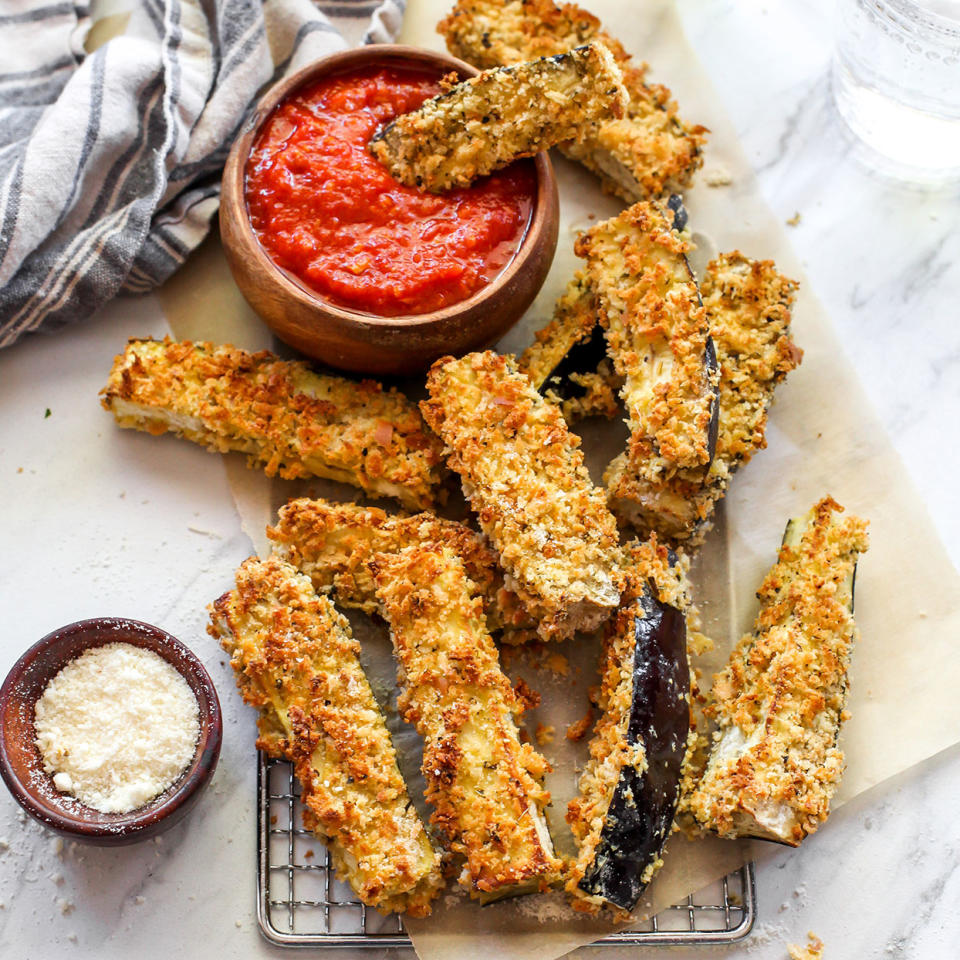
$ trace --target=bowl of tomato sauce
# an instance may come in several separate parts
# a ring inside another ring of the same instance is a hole
[[[435,195],[398,183],[367,148],[379,127],[441,92],[441,79],[454,72],[463,80],[478,73],[472,66],[447,55],[400,45],[374,45],[334,54],[301,70],[265,93],[232,148],[224,172],[220,225],[225,254],[238,286],[252,307],[283,341],[312,358],[344,370],[385,375],[416,373],[444,354],[460,354],[492,345],[522,316],[544,282],[556,248],[559,218],[556,180],[547,153],[520,160],[466,187]]]

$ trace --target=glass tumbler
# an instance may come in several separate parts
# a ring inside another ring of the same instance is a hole
[[[837,0],[837,36],[833,68],[833,89],[838,109],[850,128],[871,148],[893,161],[895,166],[940,177],[960,176],[960,0]]]

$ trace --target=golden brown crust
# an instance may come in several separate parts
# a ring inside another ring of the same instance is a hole
[[[632,705],[636,618],[645,616],[640,600],[649,583],[656,591],[657,599],[690,615],[691,605],[686,560],[673,557],[655,536],[646,541],[635,541],[627,546],[626,588],[620,608],[606,625],[600,661],[601,684],[595,701],[601,712],[589,745],[589,758],[578,782],[578,795],[569,802],[566,817],[578,846],[578,857],[569,865],[565,888],[572,898],[572,906],[580,912],[595,913],[602,907],[613,908],[601,898],[585,894],[578,886],[594,861],[614,791],[625,767],[632,766],[641,775],[647,766],[643,743],[629,744],[627,734]],[[649,882],[663,863],[658,857],[650,866],[644,882]]]
[[[568,283],[563,293],[556,302],[552,319],[547,325],[536,332],[534,342],[518,357],[517,366],[528,375],[536,388],[541,389],[557,366],[576,344],[590,337],[599,320],[593,291],[583,271],[577,271]]]
[[[751,634],[742,637],[725,669],[715,676],[709,712],[719,724],[706,772],[688,806],[699,824],[723,836],[762,836],[795,846],[828,817],[830,800],[839,783],[845,760],[836,742],[845,713],[847,674],[852,648],[859,635],[852,615],[852,583],[858,555],[867,549],[866,522],[854,516],[841,517],[842,507],[826,497],[805,517],[791,522],[777,561],[757,593],[762,603]]]
[[[554,384],[552,376],[556,368],[576,345],[590,338],[599,321],[594,294],[583,272],[578,270],[556,303],[551,321],[535,333],[535,340],[518,359],[518,367],[527,373],[536,388],[551,402],[558,406],[569,425],[587,416],[615,417],[619,411],[618,395],[623,382],[614,372],[608,358],[602,360],[594,372],[577,372],[569,375],[569,380],[583,389],[584,395],[564,398],[556,391],[562,384]]]
[[[604,122],[582,140],[562,145],[563,151],[599,176],[605,188],[630,203],[682,190],[702,163],[702,148],[707,130],[701,126],[689,126],[680,119],[668,88],[644,82],[645,65],[634,63],[619,42],[603,30],[597,18],[574,4],[557,5],[551,0],[458,0],[452,12],[437,25],[451,53],[483,69],[558,54],[598,38],[608,47],[621,68],[630,100],[624,116]]]
[[[616,372],[624,378],[622,393],[631,433],[625,457],[609,470],[605,479],[615,511],[631,521],[630,501],[637,499],[637,480],[658,481],[680,470],[710,462],[710,428],[714,407],[717,376],[707,365],[708,330],[705,311],[685,256],[690,247],[659,208],[649,203],[639,203],[613,218],[597,225],[579,237],[574,251],[587,261],[586,274],[596,296]]]
[[[305,826],[328,843],[338,874],[350,883],[362,902],[385,912],[396,911],[424,917],[442,886],[439,860],[409,799],[386,726],[359,661],[359,645],[352,636],[347,622],[326,598],[316,596],[308,580],[275,556],[263,562],[251,557],[236,572],[236,588],[210,606],[211,623],[207,630],[228,650],[243,700],[260,711],[258,748],[293,762],[301,787]]]
[[[113,412],[119,425],[158,434],[170,431],[219,452],[239,451],[249,455],[249,465],[262,464],[267,475],[287,478],[322,477],[356,485],[368,495],[397,497],[405,506],[422,509],[435,503],[443,473],[439,441],[426,429],[415,405],[394,388],[387,390],[372,380],[357,382],[313,372],[306,363],[282,360],[268,352],[249,353],[230,346],[165,340],[133,339],[116,359],[106,388],[101,392],[103,407]]]
[[[401,116],[384,127],[370,142],[370,150],[401,183],[436,193],[470,184],[475,179],[562,142],[585,137],[600,119],[621,116],[626,108],[627,98],[618,64],[600,41],[555,56],[490,68],[425,102],[419,109]]]
[[[523,711],[523,703],[500,668],[497,650],[485,626],[481,601],[459,557],[446,545],[426,543],[376,558],[371,567],[395,647],[401,692],[398,703],[401,713],[425,738],[423,773],[427,783],[426,798],[435,811],[431,818],[450,849],[466,858],[461,883],[475,895],[501,895],[517,889],[542,889],[555,879],[562,863],[555,857],[542,812],[550,797],[541,784],[548,763],[528,744],[520,744],[515,718]]]
[[[790,337],[791,310],[798,284],[778,273],[773,261],[755,261],[737,251],[721,255],[709,264],[700,287],[720,370],[718,434],[715,457],[710,467],[682,471],[659,481],[638,480],[635,492],[637,525],[678,541],[700,537],[717,502],[722,498],[735,470],[766,446],[765,429],[776,386],[799,364],[803,354]]]
[[[426,542],[440,543],[450,548],[464,563],[468,574],[483,596],[490,629],[530,630],[534,624],[515,594],[505,588],[495,553],[481,534],[461,523],[425,513],[408,516],[388,514],[380,509],[304,498],[289,501],[279,512],[277,526],[267,527],[267,533],[277,553],[309,577],[318,593],[334,592],[339,603],[371,614],[380,612],[374,581],[368,566],[374,555],[396,553],[404,548]]]
[[[621,584],[617,525],[605,505],[603,492],[591,483],[576,436],[570,433],[558,409],[538,395],[527,376],[519,372],[513,358],[487,351],[458,359],[442,358],[431,367],[426,384],[431,398],[420,404],[426,420],[445,442],[449,466],[461,475],[465,493],[485,534],[497,551],[509,587],[538,621],[540,635],[546,639],[568,637],[577,629],[592,630],[611,614],[619,599]]]

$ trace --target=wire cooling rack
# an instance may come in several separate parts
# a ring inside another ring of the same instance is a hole
[[[411,943],[398,916],[384,917],[355,900],[349,887],[336,880],[324,844],[303,828],[298,786],[289,763],[258,756],[258,922],[266,939],[282,946],[325,948],[366,948],[411,947]],[[756,898],[753,865],[749,864],[696,895],[692,895],[647,921],[647,929],[614,933],[598,941],[594,946],[625,947],[633,946],[730,943],[746,937],[754,923]]]

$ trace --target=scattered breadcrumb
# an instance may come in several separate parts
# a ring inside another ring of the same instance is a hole
[[[720,187],[727,186],[733,183],[733,176],[724,168],[718,166],[704,172],[704,180],[707,186],[715,188]]]
[[[812,932],[807,933],[809,944],[805,946],[790,944],[787,945],[788,953],[791,960],[822,960],[824,947],[822,941]]]
[[[61,914],[66,915],[70,914],[75,909],[75,905],[72,901],[61,898],[56,901]]]
[[[594,709],[590,705],[582,718],[568,726],[566,732],[566,739],[576,742],[582,739],[586,734],[592,725],[594,718]]]
[[[570,671],[570,665],[569,661],[564,655],[557,653],[552,653],[547,658],[544,664],[546,668],[556,675],[565,677],[569,675]]]
[[[787,225],[795,227],[801,222],[801,214],[798,210],[793,216],[786,221]]]
[[[553,742],[556,728],[552,725],[546,725],[539,723],[535,729],[535,735],[538,745],[543,746]]]

